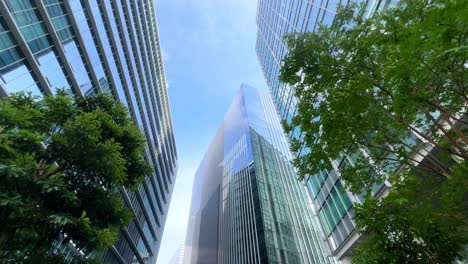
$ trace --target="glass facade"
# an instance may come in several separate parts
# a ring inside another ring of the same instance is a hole
[[[71,94],[89,96],[101,92],[110,94],[127,106],[135,122],[146,135],[147,141],[145,150],[147,160],[154,168],[154,173],[146,178],[136,191],[121,190],[121,196],[125,203],[134,213],[135,217],[126,229],[121,230],[118,242],[107,251],[101,254],[103,261],[111,263],[155,263],[177,170],[177,154],[175,146],[172,123],[156,22],[154,0],[135,1],[125,0],[0,0],[0,96],[7,96],[11,93],[19,91],[27,91],[37,95],[53,95],[57,88],[63,88]],[[73,245],[62,245],[60,238],[53,247],[59,252],[65,252],[70,257],[84,252],[74,252]]]
[[[292,156],[288,148],[287,138],[283,131],[273,103],[267,91],[260,91],[247,85],[242,85],[224,118],[196,173],[186,243],[184,263],[336,263],[333,257],[329,257],[330,251],[323,242],[325,235],[318,227],[318,216],[309,205],[307,192],[303,184],[296,180],[296,175],[290,163]]]
[[[288,53],[283,35],[298,32],[314,32],[320,24],[328,26],[332,24],[339,3],[346,5],[349,0],[258,0],[256,52],[277,109],[282,119],[289,123],[297,113],[298,100],[294,94],[294,89],[279,82],[278,78],[283,58]],[[353,165],[353,155],[345,155],[342,159],[332,161],[332,171],[323,171],[315,175],[308,175],[304,180],[309,191],[309,195],[314,202],[313,207],[318,213],[321,225],[333,254],[339,258],[343,255],[342,248],[350,249],[355,240],[350,237],[356,234],[353,219],[353,202],[360,202],[360,197],[346,191],[340,178],[340,168]],[[398,0],[359,0],[354,2],[367,3],[367,17],[377,10],[382,10],[396,5]],[[300,139],[302,137],[300,130],[296,128],[288,136]],[[311,151],[304,147],[296,155],[301,155]],[[379,190],[381,186],[375,186],[375,192]]]

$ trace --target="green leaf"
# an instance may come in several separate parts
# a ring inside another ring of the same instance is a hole
[[[0,195],[0,206],[10,206],[12,207],[19,206],[23,205],[22,197],[21,195],[9,196],[8,196],[4,194]]]
[[[75,220],[71,217],[66,215],[62,215],[55,214],[48,216],[49,222],[49,223],[54,224],[60,226],[64,226],[66,225],[75,223]]]
[[[123,187],[134,188],[151,172],[151,168],[144,158],[145,139],[140,130],[134,124],[127,109],[108,95],[100,94],[93,97],[68,97],[64,91],[60,91],[54,96],[39,98],[23,93],[14,94],[10,97],[0,98],[0,181],[0,233],[1,239],[0,248],[2,258],[9,259],[11,263],[22,263],[26,257],[35,263],[68,263],[63,255],[50,255],[51,243],[64,233],[80,248],[86,248],[87,252],[101,251],[113,245],[118,237],[119,229],[127,226],[133,216],[130,210],[125,207],[118,190]]]

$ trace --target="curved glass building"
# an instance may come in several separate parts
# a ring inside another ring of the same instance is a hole
[[[184,263],[224,263],[228,264],[251,263],[335,263],[323,241],[325,237],[317,227],[317,219],[309,202],[305,188],[301,182],[296,179],[296,175],[290,163],[292,157],[274,105],[267,91],[260,91],[247,85],[243,84],[231,105],[196,173],[186,244]]]
[[[152,0],[131,1],[125,0],[0,0],[0,97],[18,91],[28,91],[36,95],[53,95],[57,88],[64,88],[71,94],[89,96],[101,92],[111,94],[128,108],[135,121],[147,138],[146,151],[147,160],[154,166],[154,173],[148,176],[136,191],[121,190],[121,197],[136,216],[129,226],[121,231],[119,241],[101,256],[107,263],[154,263],[160,243],[177,169],[177,154],[175,146],[169,103],[159,43],[154,4]],[[70,257],[81,252],[74,252],[71,245],[64,245],[57,241],[55,248]]]

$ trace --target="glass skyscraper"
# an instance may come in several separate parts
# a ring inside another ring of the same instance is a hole
[[[258,0],[257,19],[257,29],[256,51],[267,83],[270,89],[278,111],[282,119],[289,123],[296,114],[298,101],[294,94],[294,89],[279,82],[278,78],[283,59],[288,52],[283,35],[291,33],[311,32],[317,30],[319,24],[329,26],[333,21],[339,3],[346,5],[349,0]],[[353,218],[353,203],[361,201],[359,196],[346,191],[340,178],[340,168],[352,165],[354,156],[346,154],[343,158],[332,162],[332,170],[305,177],[304,181],[308,188],[310,197],[313,201],[313,207],[318,213],[321,225],[327,237],[327,241],[332,251],[332,255],[343,261],[347,261],[350,250],[359,237]],[[398,0],[357,0],[358,3],[366,2],[366,15],[369,16],[377,10],[382,10],[397,5]],[[383,192],[388,183],[382,186],[375,186],[374,190],[376,194]],[[297,129],[290,133],[289,137],[301,138],[300,131]],[[308,149],[303,147],[297,155],[308,153]]]
[[[325,237],[317,227],[317,220],[310,203],[303,183],[297,181],[295,172],[290,163],[292,157],[275,108],[268,91],[260,91],[247,85],[243,84],[225,116],[196,173],[186,243],[184,263],[218,263],[222,264],[257,263],[335,263],[323,241]]]
[[[129,108],[131,115],[146,137],[146,157],[154,169],[154,173],[148,176],[135,192],[123,189],[120,194],[125,203],[134,213],[134,219],[127,228],[121,230],[118,242],[101,256],[107,263],[153,263],[156,259],[177,169],[177,158],[166,84],[159,43],[154,4],[152,0],[132,1],[128,0],[0,0],[0,97],[19,91],[28,91],[36,95],[54,95],[57,88],[64,88],[71,94],[90,96],[100,92],[109,93]]]

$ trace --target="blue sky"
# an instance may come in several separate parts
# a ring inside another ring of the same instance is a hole
[[[156,12],[169,94],[178,155],[179,168],[158,259],[158,264],[167,264],[179,248],[184,243],[194,174],[215,132],[240,85],[244,82],[260,89],[267,89],[255,52],[256,28],[255,20],[257,4],[257,0],[156,0]]]

